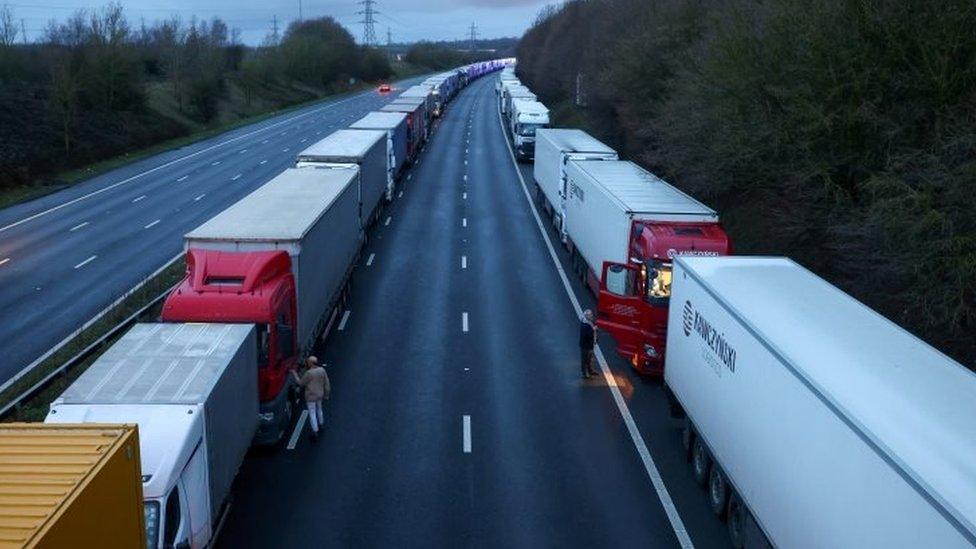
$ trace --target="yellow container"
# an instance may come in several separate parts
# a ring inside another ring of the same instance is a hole
[[[101,549],[118,548],[145,548],[146,542],[142,494],[138,433],[136,425],[65,424],[0,424],[0,547],[61,548],[97,547]]]

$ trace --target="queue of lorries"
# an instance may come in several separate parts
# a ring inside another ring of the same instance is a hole
[[[569,253],[573,268],[597,298],[598,326],[615,338],[617,351],[642,375],[661,377],[675,416],[683,421],[683,451],[716,516],[726,521],[734,547],[970,547],[976,540],[976,375],[789,259],[735,256],[717,213],[581,130],[549,128],[548,111],[515,75],[512,60],[497,60],[442,73],[408,89],[388,105],[302,151],[292,167],[185,236],[186,277],[164,302],[160,323],[137,324],[101,356],[53,402],[45,423],[0,426],[0,545],[195,548],[211,545],[219,531],[231,485],[249,445],[279,442],[292,418],[290,369],[329,331],[346,297],[347,283],[372,224],[430,135],[433,124],[459,90],[479,76],[502,70],[495,91],[518,159],[534,159],[533,173],[542,207]]]
[[[619,159],[616,151],[581,130],[540,128],[534,130],[534,175],[540,203],[570,254],[573,268],[597,298],[597,326],[615,338],[617,351],[641,374],[662,378],[673,416],[683,421],[683,451],[717,518],[726,521],[733,546],[798,548],[927,547],[973,547],[976,538],[976,374],[788,258],[736,256],[716,212],[636,164]],[[511,120],[517,96],[532,97],[510,68],[505,68],[497,87],[500,112]]]
[[[409,165],[416,160],[443,110],[464,86],[513,62],[505,59],[476,63],[440,74],[411,87],[381,109],[315,143],[297,155],[294,165],[184,236],[186,276],[164,301],[160,322],[135,324],[53,401],[44,424],[11,424],[0,427],[0,545],[36,547],[202,548],[213,544],[225,516],[231,485],[250,445],[279,443],[292,420],[294,392],[290,371],[328,332],[346,298],[348,282],[370,230]]]

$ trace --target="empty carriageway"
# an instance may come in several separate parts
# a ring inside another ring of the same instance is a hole
[[[316,443],[299,430],[292,449],[251,452],[236,482],[234,504],[220,540],[221,547],[414,546],[690,546],[690,541],[657,489],[605,382],[582,382],[578,372],[577,317],[523,191],[498,121],[492,78],[484,78],[464,90],[449,107],[425,153],[400,184],[403,193],[374,228],[353,280],[352,298],[319,354],[328,365],[334,392],[326,407],[326,430]]]

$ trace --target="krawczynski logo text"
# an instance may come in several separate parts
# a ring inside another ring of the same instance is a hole
[[[693,328],[694,312],[693,307],[690,301],[686,300],[683,309],[683,330],[686,336],[690,336]]]

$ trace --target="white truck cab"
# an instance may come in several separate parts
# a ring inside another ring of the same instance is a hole
[[[52,403],[45,423],[133,423],[138,424],[148,549],[196,549],[210,546],[219,530],[230,488],[257,429],[257,344],[253,326],[240,324],[167,323],[161,324],[137,324],[82,374],[69,388]]]
[[[517,159],[526,160],[534,158],[535,140],[536,130],[549,127],[550,121],[548,108],[540,102],[516,98],[512,100],[512,111],[510,119],[510,128]]]

